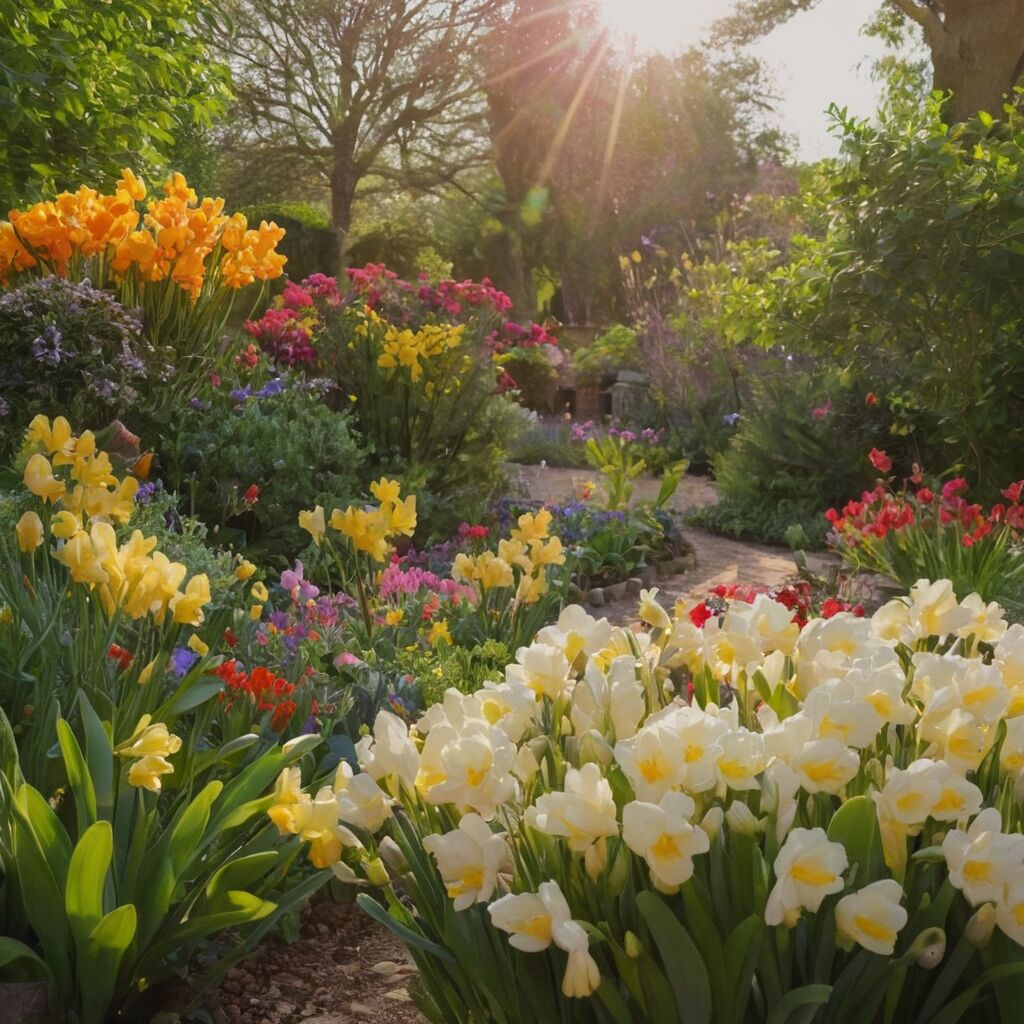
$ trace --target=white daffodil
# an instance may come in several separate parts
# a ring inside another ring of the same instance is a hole
[[[562,610],[556,623],[539,630],[535,642],[555,647],[562,650],[570,664],[574,664],[582,653],[588,659],[608,645],[611,635],[612,627],[607,618],[596,619],[579,605],[569,605]]]
[[[346,762],[341,762],[338,772],[335,777],[334,790],[341,820],[366,829],[371,832],[376,832],[391,815],[391,807],[396,801],[382,790],[375,780],[367,773],[352,774],[351,769]]]
[[[527,647],[522,647],[516,653],[516,664],[506,667],[506,681],[510,683],[520,683],[525,685],[539,697],[546,697],[552,700],[558,699],[568,687],[570,676],[570,664],[563,650],[550,644],[535,643]]]
[[[815,733],[819,738],[836,740],[844,746],[862,749],[871,745],[885,722],[871,703],[860,696],[850,678],[853,670],[842,679],[824,682],[813,690],[805,700],[803,711],[811,718]]]
[[[949,580],[928,581],[919,579],[909,592],[908,627],[909,639],[918,640],[933,637],[943,638],[956,633],[971,621],[972,611],[961,607],[956,598],[952,584]]]
[[[996,901],[996,925],[1019,946],[1024,946],[1024,871],[1017,870],[1004,883],[1002,894]]]
[[[842,874],[848,866],[847,853],[841,844],[829,841],[823,828],[796,828],[789,833],[776,859],[774,871],[777,880],[768,898],[765,911],[765,920],[768,925],[773,926],[785,923],[788,928],[795,925],[801,910],[817,911],[825,897],[841,891],[844,885]]]
[[[534,692],[522,682],[514,681],[502,682],[487,680],[474,696],[478,702],[481,716],[489,723],[501,729],[514,744],[520,742],[526,732],[535,722],[541,708]]]
[[[671,628],[672,623],[668,611],[657,601],[658,587],[640,591],[640,602],[638,614],[641,621],[656,629],[667,630]]]
[[[620,741],[614,747],[615,759],[630,782],[638,799],[657,803],[666,792],[681,784],[686,763],[685,755],[680,759],[679,736],[666,721],[647,724],[629,739]]]
[[[552,881],[540,884],[537,894],[529,893],[504,896],[488,906],[492,924],[510,935],[509,944],[525,952],[541,952],[553,943],[568,954],[568,961],[562,984],[562,991],[567,997],[580,998],[591,995],[600,984],[599,968],[589,953],[589,940],[583,928],[572,919],[570,909],[557,883]]]
[[[513,870],[512,856],[504,833],[496,833],[478,814],[470,813],[463,816],[457,829],[447,833],[427,835],[423,840],[423,846],[435,859],[455,911],[461,911],[475,903],[489,901],[503,880],[511,877]]]
[[[873,953],[884,956],[893,956],[898,934],[908,921],[908,913],[900,904],[904,894],[900,883],[891,879],[885,879],[870,884],[859,890],[840,899],[835,908],[836,927],[839,934]]]
[[[419,752],[410,738],[407,725],[396,715],[386,710],[380,710],[374,722],[372,736],[364,736],[356,745],[356,751],[362,769],[376,781],[395,776],[409,789],[414,785],[419,768]]]
[[[574,688],[570,715],[575,731],[579,734],[594,730],[602,734],[610,742],[627,739],[635,735],[638,725],[646,710],[643,686],[637,677],[635,658],[629,656],[614,658],[604,673],[596,663],[589,663],[583,678]]]
[[[758,775],[764,770],[768,762],[763,739],[761,735],[745,729],[736,729],[724,733],[719,740],[721,752],[715,764],[720,784],[732,790],[742,791],[755,789],[759,787]]]
[[[835,794],[856,776],[860,766],[860,759],[856,753],[835,739],[821,739],[807,743],[799,753],[790,763],[799,778],[801,787],[808,793],[821,793]]]
[[[964,638],[973,636],[977,642],[995,643],[1003,637],[1008,627],[1002,608],[995,602],[986,603],[977,593],[971,593],[960,604],[961,609],[970,613],[970,619],[957,630],[957,635]]]
[[[597,764],[589,762],[580,769],[569,768],[566,773],[563,792],[551,792],[541,795],[533,806],[527,809],[525,816],[527,824],[547,834],[567,838],[573,852],[584,852],[599,839],[619,834],[615,804],[610,785]]]
[[[695,809],[694,801],[683,793],[667,792],[658,804],[637,801],[627,804],[623,810],[623,839],[630,849],[647,862],[655,887],[664,892],[674,892],[693,875],[693,856],[709,851],[709,838],[702,829],[691,824],[690,819]]]
[[[980,812],[965,832],[958,829],[947,833],[941,846],[949,869],[949,882],[962,891],[973,907],[984,902],[997,901],[1002,897],[1004,885],[1019,874],[1024,866],[1024,834],[1003,834],[1000,812],[994,808],[987,808]]]
[[[421,755],[421,766],[416,785],[428,802],[437,805],[451,803],[461,808],[472,809],[488,820],[493,817],[497,808],[512,798],[516,791],[516,783],[511,771],[516,759],[516,747],[501,729],[480,719],[467,721],[459,731],[449,724],[436,725],[426,737]]]

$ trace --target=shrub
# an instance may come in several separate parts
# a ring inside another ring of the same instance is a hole
[[[817,236],[798,239],[788,264],[758,280],[734,281],[736,296],[725,323],[738,337],[822,357],[826,362],[848,369],[876,394],[904,440],[895,453],[943,468],[964,465],[985,494],[992,497],[1004,481],[1024,476],[1024,359],[1021,352],[1024,299],[1024,256],[1020,198],[1024,183],[1024,111],[1011,103],[1000,122],[985,114],[949,127],[941,119],[942,98],[932,98],[922,110],[869,123],[832,111],[843,134],[843,157],[821,166],[805,196],[805,213]]]
[[[136,312],[125,309],[110,293],[93,288],[88,281],[75,282],[55,276],[30,279],[0,296],[0,413],[5,427],[0,435],[0,459],[6,460],[13,452],[11,447],[35,414],[63,408],[74,421],[99,429],[118,417],[131,421],[140,411],[149,388],[172,377],[172,368],[144,337],[142,321]]]
[[[245,385],[235,388],[222,381],[220,387],[209,389],[197,407],[183,412],[169,457],[173,487],[183,494],[188,513],[199,516],[221,541],[241,533],[255,556],[288,561],[306,542],[296,522],[299,511],[310,503],[344,504],[361,490],[360,471],[364,457],[350,431],[348,414],[328,408],[322,388],[292,376],[262,378],[249,376]]]

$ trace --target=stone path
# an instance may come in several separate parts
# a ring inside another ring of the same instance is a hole
[[[658,581],[661,602],[669,606],[680,596],[693,600],[703,598],[712,588],[721,584],[741,583],[769,587],[784,583],[797,575],[797,566],[788,549],[734,540],[688,526],[683,528],[683,535],[693,546],[697,564],[695,569]],[[564,502],[572,497],[577,482],[594,479],[594,474],[587,469],[570,469],[536,466],[513,466],[511,472],[513,487],[532,499],[550,502]],[[670,508],[678,514],[715,503],[717,499],[714,483],[705,477],[686,475],[670,503]],[[635,599],[627,598],[608,605],[599,613],[617,621],[628,621],[635,613]],[[642,500],[656,497],[659,481],[650,476],[636,480],[636,497]],[[821,572],[828,563],[828,555],[810,555],[807,562],[813,571]]]

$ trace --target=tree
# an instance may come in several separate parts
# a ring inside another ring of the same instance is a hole
[[[883,6],[890,7],[918,28],[931,56],[934,90],[952,93],[944,114],[953,121],[964,121],[980,110],[999,115],[1006,94],[1011,94],[1024,72],[1024,0],[883,0]],[[718,23],[715,35],[718,42],[732,44],[749,42],[770,31],[797,13],[817,6],[822,0],[739,0],[734,14]]]
[[[421,193],[460,182],[461,175],[487,161],[483,98],[476,56],[480,40],[503,8],[505,0],[231,0],[215,42],[233,69],[237,102],[233,114],[235,148],[245,167],[258,174],[266,161],[317,181],[329,195],[332,221],[342,256],[349,244],[356,195],[405,189]]]
[[[98,185],[115,178],[126,163],[143,172],[161,168],[180,128],[192,123],[207,123],[227,105],[226,70],[213,61],[201,34],[204,6],[195,0],[0,0],[0,198],[12,205],[58,188],[72,188],[85,181]]]

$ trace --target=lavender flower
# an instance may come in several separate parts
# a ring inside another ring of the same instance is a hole
[[[31,353],[38,361],[43,362],[55,367],[60,364],[62,357],[66,354],[61,347],[62,334],[55,325],[49,325],[44,330],[42,334],[34,339],[31,344]]]

